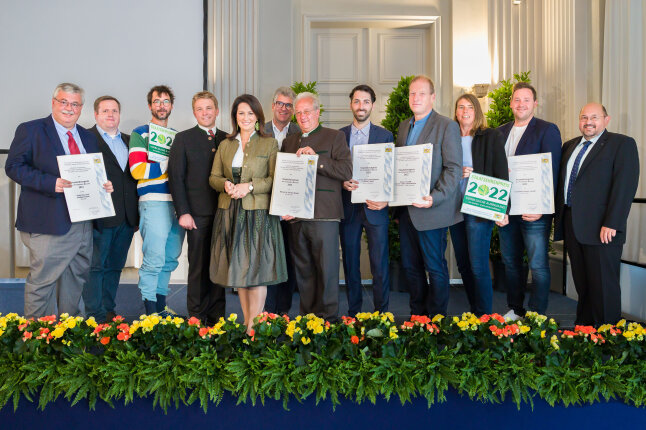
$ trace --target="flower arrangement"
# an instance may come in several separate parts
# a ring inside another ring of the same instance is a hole
[[[333,325],[311,314],[290,319],[286,316],[264,313],[256,318],[252,337],[234,314],[207,328],[196,318],[185,319],[148,315],[129,324],[118,316],[109,324],[98,324],[94,319],[60,315],[27,320],[15,314],[0,315],[0,408],[11,402],[16,409],[22,397],[32,402],[37,398],[41,409],[61,395],[74,404],[86,398],[93,409],[97,401],[130,403],[135,396],[151,396],[162,409],[198,401],[205,410],[229,391],[242,402],[270,399],[282,400],[286,408],[289,398],[303,399],[313,395],[319,401],[329,397],[335,406],[343,399],[359,402],[395,396],[403,403],[422,395],[430,405],[443,400],[450,387],[474,400],[495,403],[509,395],[518,406],[539,397],[553,405],[591,403],[615,397],[638,407],[646,403],[646,330],[641,324],[623,321],[598,328],[579,326],[563,331],[554,320],[530,311],[523,321],[507,321],[498,314],[480,316],[467,313],[449,318],[414,316],[398,325],[391,313],[361,313]]]

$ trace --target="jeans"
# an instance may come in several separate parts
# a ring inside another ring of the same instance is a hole
[[[89,281],[84,286],[83,293],[86,315],[94,317],[97,322],[103,322],[106,318],[106,312],[114,312],[116,295],[121,273],[126,261],[129,248],[131,244],[134,231],[134,227],[125,222],[117,226],[108,228],[104,228],[100,231],[96,229],[93,230],[93,251]]]
[[[471,312],[477,315],[488,314],[492,313],[492,281],[489,266],[489,259],[490,241],[494,223],[468,214],[464,214],[464,221],[449,227],[458,267],[469,302]]]
[[[535,222],[523,221],[520,215],[509,216],[509,224],[499,230],[502,259],[505,266],[505,276],[508,306],[517,314],[522,316],[525,312],[524,305],[524,296],[527,278],[523,276],[523,251],[526,250],[533,281],[534,289],[528,304],[529,310],[544,314],[547,308],[551,280],[548,255],[548,244],[552,220],[552,215],[544,215]]]
[[[139,201],[140,221],[140,231],[143,241],[143,261],[139,271],[139,286],[143,299],[156,302],[156,294],[166,296],[168,293],[168,285],[171,273],[177,268],[185,233],[184,229],[179,226],[172,201]]]
[[[446,315],[448,310],[449,284],[448,266],[445,257],[447,245],[447,227],[423,231],[417,231],[411,221],[407,210],[403,210],[399,220],[402,265],[409,285],[411,315],[434,315],[439,314]],[[430,287],[427,281],[426,272],[428,270],[430,281]]]

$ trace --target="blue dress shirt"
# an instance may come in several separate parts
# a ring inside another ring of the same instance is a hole
[[[56,129],[58,134],[66,155],[70,155],[70,152],[68,142],[68,131],[71,131],[74,139],[78,147],[81,154],[85,154],[87,153],[83,145],[79,134],[76,125],[70,130],[69,130],[52,118]]]
[[[416,121],[414,117],[410,120],[410,126],[406,142],[406,146],[415,145],[427,121],[432,113],[432,109],[428,115],[421,119]]]
[[[118,130],[117,133],[114,137],[111,136],[97,125],[96,127],[98,131],[115,156],[122,170],[125,170],[128,160],[128,154],[129,156],[128,148],[125,144],[121,137],[121,134]]]

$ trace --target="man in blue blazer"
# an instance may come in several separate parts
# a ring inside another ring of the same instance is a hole
[[[10,148],[5,168],[8,176],[21,186],[16,223],[16,227],[20,232],[21,239],[30,252],[30,270],[25,283],[24,316],[38,318],[46,315],[66,313],[78,316],[82,291],[89,274],[92,251],[92,221],[71,222],[63,190],[71,187],[73,183],[60,177],[56,156],[98,152],[97,142],[93,134],[76,124],[82,110],[84,91],[75,84],[63,83],[57,86],[52,97],[52,116],[19,124]],[[107,192],[112,192],[112,185],[109,181],[103,185]]]
[[[368,246],[373,285],[374,310],[382,312],[388,311],[390,284],[388,237],[388,226],[389,222],[387,202],[368,201],[364,204],[351,204],[351,191],[361,186],[356,180],[352,179],[343,183],[344,189],[342,193],[344,213],[344,217],[340,225],[340,234],[348,302],[348,315],[354,316],[361,311],[362,297],[360,266],[361,238],[364,228],[368,241]],[[341,129],[344,133],[351,152],[355,145],[393,142],[394,138],[391,132],[370,122],[370,116],[376,97],[374,90],[366,85],[358,85],[350,93],[350,105],[354,118],[353,123]]]
[[[509,225],[500,228],[500,243],[503,262],[505,266],[505,281],[509,311],[505,316],[510,319],[517,319],[525,314],[524,302],[527,277],[523,274],[523,258],[526,250],[531,271],[534,288],[528,304],[529,310],[544,314],[547,308],[551,279],[548,255],[548,245],[553,215],[549,214],[525,214],[509,216]],[[506,141],[505,148],[508,157],[513,156],[543,153],[552,153],[553,186],[558,183],[558,176],[561,157],[561,136],[558,127],[554,124],[534,117],[534,111],[537,106],[536,91],[531,85],[525,82],[519,82],[514,85],[510,105],[515,120],[498,127]]]

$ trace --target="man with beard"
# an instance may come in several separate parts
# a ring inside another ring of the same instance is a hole
[[[169,188],[167,171],[168,161],[154,162],[148,159],[149,126],[147,124],[135,128],[131,134],[129,148],[129,163],[132,176],[138,180],[137,190],[139,195],[140,231],[143,241],[143,261],[139,271],[139,288],[143,298],[146,315],[156,313],[163,316],[174,314],[166,305],[170,275],[177,266],[185,233],[178,223]],[[174,95],[171,89],[163,84],[150,89],[147,95],[148,106],[152,115],[151,123],[167,128],[168,118],[172,110]]]
[[[367,238],[371,272],[373,279],[372,287],[375,311],[384,312],[388,310],[390,283],[388,239],[388,226],[389,222],[387,202],[365,201],[367,203],[351,204],[351,192],[361,186],[355,179],[343,182],[343,196],[344,217],[340,225],[340,234],[348,302],[348,315],[352,316],[361,312],[362,298],[360,267],[360,258],[362,231],[365,230]],[[366,85],[358,85],[349,93],[350,105],[354,118],[353,123],[340,129],[344,132],[351,152],[356,145],[393,142],[394,138],[391,132],[370,122],[370,117],[376,97],[374,90]]]

